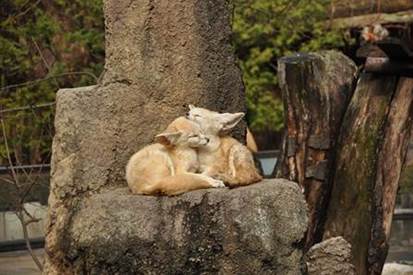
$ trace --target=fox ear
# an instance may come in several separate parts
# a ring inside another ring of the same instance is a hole
[[[220,121],[222,125],[222,131],[229,131],[233,129],[241,120],[245,115],[245,113],[241,112],[237,113],[225,113],[220,115]]]
[[[190,104],[188,106],[191,111],[193,109],[196,108],[194,105]]]
[[[155,136],[155,142],[159,143],[165,146],[171,146],[176,145],[178,141],[182,134],[182,132],[174,132],[172,133],[162,133]]]

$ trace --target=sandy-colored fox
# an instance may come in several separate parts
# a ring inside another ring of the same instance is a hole
[[[129,187],[133,193],[137,194],[156,195],[154,194],[177,195],[189,191],[199,189],[215,187],[225,187],[224,183],[220,180],[214,179],[202,174],[195,174],[199,169],[199,163],[197,153],[195,148],[206,146],[209,142],[208,138],[201,134],[201,129],[197,124],[183,117],[179,117],[170,124],[165,131],[154,138],[157,143],[146,146],[132,156],[129,161],[126,167],[126,178]]]
[[[194,107],[193,105],[189,105],[190,110],[187,115],[188,119],[198,123],[204,133],[209,139],[209,143],[205,146],[198,148],[198,155],[201,168],[201,172],[205,175],[218,179],[223,180],[228,186],[232,187],[251,184],[262,180],[262,177],[255,166],[252,154],[248,148],[233,138],[228,136],[221,136],[234,128],[240,121],[244,117],[244,113],[219,113],[207,109]]]

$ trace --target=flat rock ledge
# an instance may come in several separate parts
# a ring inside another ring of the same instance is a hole
[[[307,210],[303,196],[296,183],[281,179],[274,179],[235,189],[211,189],[194,191],[173,198],[132,195],[127,188],[119,188],[90,196],[82,200],[71,220],[69,229],[56,234],[66,234],[65,243],[59,246],[65,258],[60,269],[73,274],[301,274],[305,268],[302,249],[300,243],[307,226]],[[52,260],[54,255],[48,255]]]

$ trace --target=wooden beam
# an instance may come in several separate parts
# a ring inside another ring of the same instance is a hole
[[[386,58],[367,58],[364,70],[368,73],[372,73],[392,75],[396,75],[413,77],[413,63],[408,61],[398,60],[393,60]]]
[[[391,13],[409,10],[409,9],[413,9],[413,1],[409,0],[371,0],[341,0],[339,1],[332,1],[330,8],[331,16],[335,18],[342,17],[349,17],[374,13]]]
[[[412,63],[413,61],[413,46],[401,39],[392,37],[390,37],[375,43],[366,43],[360,47],[357,51],[357,57],[360,58],[371,58],[369,57],[376,58],[388,58],[393,60],[406,61]]]
[[[363,15],[351,17],[339,18],[334,19],[327,22],[331,26],[334,28],[340,28],[344,29],[349,28],[361,28],[368,25],[377,24],[381,24],[383,25],[391,23],[413,23],[413,9],[411,10],[394,13],[379,13]]]
[[[387,38],[383,40],[378,42],[377,41],[377,45],[389,58],[402,60],[413,59],[413,52],[411,48],[412,46],[400,39],[396,38]]]

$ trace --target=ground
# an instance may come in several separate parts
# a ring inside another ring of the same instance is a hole
[[[41,274],[31,257],[27,251],[16,251],[10,252],[0,253],[0,275],[37,275]],[[44,253],[43,249],[34,250],[35,254],[42,258]]]

